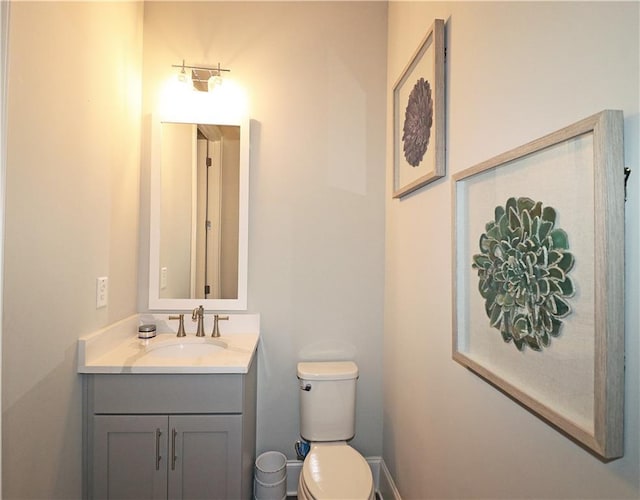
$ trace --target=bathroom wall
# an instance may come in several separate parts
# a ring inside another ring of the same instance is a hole
[[[4,234],[5,191],[6,155],[6,115],[7,105],[6,101],[8,48],[9,6],[9,2],[0,3],[0,72],[2,76],[0,76],[0,234]],[[4,239],[0,245],[0,281],[4,272]],[[3,309],[0,304],[0,337],[2,334],[1,321]],[[2,478],[0,473],[0,492],[2,488]],[[2,292],[0,289],[0,302],[2,299]],[[2,466],[0,453],[0,471]],[[0,449],[2,443],[0,433]]]
[[[639,337],[640,294],[639,263],[639,87],[639,3],[509,2],[390,2],[389,7],[387,84],[391,88],[435,17],[445,19],[447,50],[447,177],[402,200],[391,200],[392,147],[387,148],[386,262],[384,360],[384,458],[404,499],[523,498],[575,499],[640,497]],[[603,109],[623,109],[625,117],[625,164],[632,168],[626,210],[626,360],[625,457],[605,464],[451,359],[451,174],[598,112]],[[387,145],[391,145],[392,113],[388,96]]]
[[[250,178],[249,291],[249,312],[261,314],[261,342],[259,350],[257,451],[279,450],[294,458],[293,443],[298,437],[298,386],[296,378],[296,360],[341,358],[357,360],[360,370],[355,446],[367,455],[382,455],[382,331],[383,323],[386,18],[387,5],[383,2],[150,2],[145,4],[144,39],[143,115],[146,119],[156,108],[162,83],[176,73],[171,64],[218,64],[231,69],[230,77],[246,88],[252,121]],[[146,263],[145,242],[141,246],[141,271]],[[143,151],[143,178],[148,174]],[[146,277],[142,271],[140,287],[144,290]],[[144,293],[139,308],[147,308]],[[142,238],[147,233],[142,217]]]
[[[82,398],[80,377],[76,373],[76,345],[78,337],[136,312],[140,133],[140,75],[142,60],[142,3],[117,2],[12,2],[9,29],[6,213],[2,340],[2,424],[3,499],[76,499],[81,497]],[[96,310],[95,297],[96,277],[109,276],[109,307]]]

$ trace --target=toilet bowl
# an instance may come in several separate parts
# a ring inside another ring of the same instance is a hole
[[[297,375],[300,382],[300,423],[301,437],[310,444],[310,449],[304,461],[298,484],[298,500],[367,500],[375,498],[373,479],[370,468],[365,458],[346,442],[355,436],[355,409],[356,383],[358,376],[358,367],[353,361],[342,362],[304,362],[298,363]]]
[[[375,497],[372,474],[367,461],[354,449],[344,442],[333,442],[312,444],[310,451],[305,459],[299,480],[298,489],[298,500],[304,500],[373,500]]]

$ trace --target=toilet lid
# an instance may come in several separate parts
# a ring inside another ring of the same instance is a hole
[[[302,474],[304,483],[312,496],[317,499],[360,499],[365,500],[370,498],[373,486],[372,474],[369,466],[365,459],[355,450],[346,444],[325,444],[321,445],[313,445],[303,464]]]

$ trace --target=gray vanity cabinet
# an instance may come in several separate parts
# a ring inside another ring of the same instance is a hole
[[[218,374],[88,375],[85,384],[85,459],[86,497],[92,499],[186,499],[249,499],[252,494],[253,463],[255,459],[255,428],[256,370],[253,362],[248,374]]]
[[[167,448],[167,416],[125,416],[101,415],[93,417],[93,433],[92,444],[93,452],[92,497],[98,499],[118,498],[141,499],[167,499],[167,468],[166,464]]]
[[[168,496],[172,499],[218,499],[223,500],[241,497],[240,477],[241,463],[241,415],[207,415],[205,416],[174,416],[170,418],[169,433],[170,449],[174,450],[168,458],[169,466]]]
[[[203,415],[141,416],[97,415],[94,419],[94,498],[167,499],[227,499],[240,497],[240,455],[237,451],[241,446],[241,415]]]

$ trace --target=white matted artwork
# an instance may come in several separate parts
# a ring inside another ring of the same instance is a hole
[[[436,19],[432,25],[393,88],[394,127],[393,144],[394,151],[393,168],[393,198],[400,198],[445,175],[445,127],[444,72],[445,55],[444,42],[444,20]]]
[[[622,112],[605,111],[454,175],[453,187],[454,247],[453,359],[474,371],[604,459],[622,457],[624,334],[624,175],[622,141]]]

